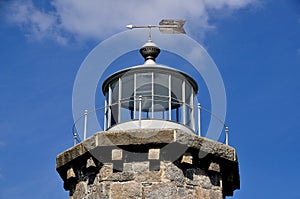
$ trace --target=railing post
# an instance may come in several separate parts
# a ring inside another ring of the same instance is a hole
[[[77,133],[75,133],[73,134],[74,140],[74,147],[77,143]]]
[[[85,110],[84,113],[84,141],[86,139],[87,129],[87,124],[88,110]]]
[[[139,100],[138,98],[139,102],[139,126],[141,129],[141,117],[142,109],[141,111],[142,107],[142,96],[139,96]]]
[[[225,130],[225,142],[227,146],[228,144],[229,135],[228,137],[229,129],[226,125]]]
[[[201,107],[200,103],[197,104],[198,118],[197,116],[198,120],[198,136],[201,136],[201,112],[200,111]]]
[[[107,107],[107,100],[105,99],[104,115],[103,130],[106,131],[107,125],[107,110],[108,112]]]

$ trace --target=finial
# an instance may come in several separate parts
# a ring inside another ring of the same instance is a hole
[[[155,59],[156,59],[160,52],[160,50],[158,46],[150,40],[148,42],[143,45],[139,52],[140,52],[143,57],[144,57],[145,61],[145,63],[155,63]]]

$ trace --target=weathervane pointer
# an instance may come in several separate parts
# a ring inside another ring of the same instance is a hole
[[[161,33],[168,34],[184,34],[186,33],[183,27],[185,23],[185,20],[170,20],[164,19],[159,22],[159,25],[136,26],[134,25],[128,25],[125,27],[129,29],[142,28],[148,28],[149,30],[149,41],[151,41],[151,29],[154,28],[158,28]]]

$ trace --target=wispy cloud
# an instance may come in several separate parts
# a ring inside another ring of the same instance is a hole
[[[47,38],[53,39],[60,43],[65,43],[66,39],[61,35],[58,20],[58,16],[56,12],[47,12],[39,10],[33,3],[31,0],[23,2],[18,2],[14,1],[13,3],[9,3],[7,10],[7,18],[10,22],[14,23],[24,30],[28,37],[32,38],[30,39],[41,40]]]
[[[239,9],[254,3],[256,3],[256,1],[252,0],[203,0],[206,6],[209,8],[220,10],[221,9]]]
[[[256,0],[192,0],[185,2],[178,0],[153,0],[148,2],[137,0],[124,1],[118,0],[114,1],[108,0],[52,0],[51,3],[52,7],[51,11],[40,9],[30,0],[27,1],[10,3],[8,17],[11,22],[20,26],[31,37],[38,40],[46,38],[53,39],[60,43],[65,43],[71,37],[77,40],[88,39],[102,39],[118,31],[123,30],[126,24],[153,24],[164,18],[187,19],[189,24],[187,24],[187,31],[193,28],[197,29],[198,34],[203,35],[215,26],[209,22],[210,15],[216,11],[221,12],[225,10],[234,10],[255,4]],[[214,12],[210,12],[210,10],[214,10]]]

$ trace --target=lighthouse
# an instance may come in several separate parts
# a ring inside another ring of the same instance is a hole
[[[63,181],[65,190],[69,192],[70,199],[129,198],[182,198],[223,199],[227,196],[232,196],[234,191],[240,188],[239,169],[236,151],[233,147],[229,146],[227,141],[223,143],[200,136],[200,123],[199,106],[196,102],[196,95],[199,89],[196,80],[183,71],[157,63],[156,59],[160,53],[159,44],[155,44],[150,37],[148,41],[141,47],[139,51],[144,60],[143,64],[123,69],[112,74],[105,79],[102,86],[102,93],[105,98],[104,102],[103,131],[97,132],[63,152],[56,157],[56,168]],[[162,21],[158,27],[163,30],[175,26],[168,21]],[[174,25],[180,29],[182,22]]]

